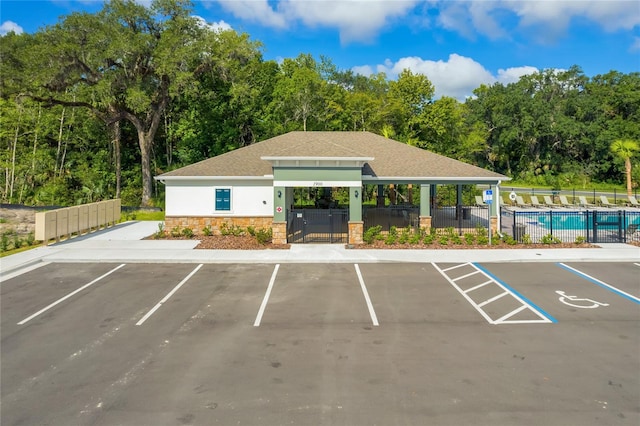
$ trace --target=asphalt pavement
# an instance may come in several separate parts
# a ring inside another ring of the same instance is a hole
[[[528,249],[458,249],[436,250],[410,249],[350,249],[341,244],[294,244],[288,249],[242,250],[208,250],[194,249],[198,244],[198,240],[144,240],[158,229],[158,221],[129,221],[113,227],[9,256],[0,259],[0,276],[3,280],[44,263],[59,262],[87,263],[104,262],[154,263],[360,263],[395,262],[427,263],[434,262],[519,262],[546,261],[550,262],[587,261],[640,261],[640,247],[624,244],[603,244],[598,248],[570,249],[564,248],[560,249],[536,247]]]

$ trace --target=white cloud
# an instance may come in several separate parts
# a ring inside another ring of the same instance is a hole
[[[640,37],[634,37],[634,39],[629,49],[630,52],[640,51]]]
[[[12,21],[4,21],[0,26],[0,36],[4,36],[10,32],[14,32],[17,34],[21,34],[23,33],[23,29],[21,26],[16,23]]]
[[[231,13],[235,16],[253,22],[257,22],[268,27],[281,28],[286,28],[286,21],[285,17],[281,12],[272,9],[267,0],[223,0],[218,2],[225,10]]]
[[[404,17],[420,0],[390,0],[378,1],[356,0],[281,0],[269,2],[268,0],[217,0],[222,7],[239,18],[260,23],[266,26],[281,29],[289,29],[298,21],[309,27],[320,27],[337,28],[340,33],[340,38],[343,43],[355,41],[362,42],[371,42],[391,19]]]
[[[200,24],[204,27],[206,27],[210,30],[215,31],[221,31],[232,30],[232,27],[227,23],[223,20],[216,22],[210,23],[208,22],[203,18],[199,16],[195,15],[193,15],[194,18],[198,20]]]
[[[524,0],[520,1],[504,0],[470,1],[455,1],[435,0],[430,3],[438,9],[437,24],[446,29],[455,31],[472,40],[477,33],[493,39],[502,38],[509,38],[510,31],[535,29],[535,37],[542,41],[549,42],[564,34],[574,19],[581,18],[596,24],[606,31],[631,30],[640,24],[640,10],[636,1],[630,0],[599,0],[595,1],[577,0]],[[507,29],[508,14],[515,18],[515,26]],[[497,16],[504,18],[498,21]]]
[[[523,76],[533,74],[539,71],[537,68],[530,66],[524,66],[520,67],[515,67],[504,69],[499,69],[498,74],[496,78],[497,81],[503,84],[515,83]]]
[[[521,76],[538,72],[536,68],[528,66],[517,67],[499,70],[496,76],[484,68],[481,64],[470,58],[455,54],[451,54],[447,61],[440,60],[436,61],[423,59],[419,57],[404,57],[395,62],[387,59],[384,64],[380,64],[375,67],[376,72],[385,72],[389,78],[395,78],[405,69],[427,76],[434,85],[436,99],[445,96],[453,97],[461,101],[472,95],[473,90],[483,84],[491,84],[498,82],[505,84],[517,81]],[[364,75],[373,75],[373,67],[365,65],[351,68],[353,72]]]

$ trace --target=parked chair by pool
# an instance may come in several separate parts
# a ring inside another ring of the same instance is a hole
[[[554,203],[551,197],[552,196],[544,195],[543,198],[546,206],[553,207],[551,208],[556,208],[561,207],[561,205]]]
[[[585,196],[578,196],[579,203],[578,204],[585,207],[590,207],[595,206],[595,204],[588,202]]]
[[[560,203],[562,206],[567,207],[572,207],[573,205],[574,204],[570,203],[565,195],[559,195]]]
[[[539,208],[544,207],[539,201],[537,196],[533,195],[530,196],[531,204],[533,206]]]
[[[488,206],[483,200],[482,196],[475,196],[476,204],[476,206],[484,207],[488,207]]]
[[[609,202],[607,196],[603,195],[600,196],[600,204],[606,207],[616,207],[616,205]]]
[[[522,207],[529,207],[530,205],[524,202],[522,196],[516,196],[516,205]]]
[[[636,207],[640,207],[640,204],[635,197],[636,196],[630,195],[632,196],[628,196],[628,200],[631,206]]]

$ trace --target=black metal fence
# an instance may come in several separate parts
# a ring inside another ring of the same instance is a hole
[[[529,211],[515,211],[508,209],[502,209],[501,218],[501,232],[509,235],[519,242],[530,243],[576,242],[605,243],[613,243],[633,241],[640,241],[640,211],[616,210],[612,209],[604,210],[551,210]]]
[[[394,205],[386,207],[364,207],[363,212],[364,231],[375,226],[381,226],[383,232],[388,232],[392,226],[399,228],[403,228],[410,227],[416,230],[419,226],[419,207],[413,206]]]
[[[432,227],[437,228],[455,228],[460,235],[466,232],[480,228],[488,229],[490,222],[490,209],[486,206],[468,206],[458,205],[460,206],[442,207],[435,208],[432,212]]]
[[[288,220],[287,239],[289,243],[348,243],[348,223],[349,213],[348,209],[295,209],[288,212]]]

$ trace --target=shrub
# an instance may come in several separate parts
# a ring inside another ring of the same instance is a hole
[[[411,235],[408,240],[409,244],[415,245],[420,243],[420,242],[422,238],[423,237],[422,232],[418,231],[416,231],[412,234]]]
[[[2,251],[3,252],[8,250],[9,244],[9,239],[7,234],[5,233],[4,232],[0,238],[0,251]]]
[[[518,243],[512,236],[505,234],[502,236],[502,240],[505,244],[510,245],[515,245]]]
[[[193,230],[190,228],[187,227],[183,229],[181,233],[184,237],[188,238],[192,238],[193,236]]]
[[[577,236],[575,240],[575,243],[578,244],[582,244],[586,243],[586,237],[584,236]]]
[[[434,233],[430,233],[426,235],[425,235],[423,239],[423,243],[426,245],[434,244],[433,243],[435,240],[436,236]]]
[[[13,249],[17,249],[22,247],[23,243],[22,239],[21,239],[17,233],[13,235]]]
[[[180,226],[176,226],[171,229],[170,234],[173,237],[180,237],[181,235],[181,231],[179,227]]]
[[[227,235],[240,236],[244,234],[244,230],[240,227],[236,225],[230,225],[226,223],[222,223],[220,227],[220,231],[222,235]]]
[[[34,233],[29,233],[26,238],[26,240],[25,240],[28,246],[32,246],[35,244],[35,240]]]
[[[385,240],[385,244],[390,245],[395,244],[398,240],[398,235],[397,228],[393,225],[390,229],[388,234]]]
[[[462,238],[456,233],[455,233],[451,235],[450,234],[449,238],[451,242],[455,245],[459,245],[462,244]]]
[[[438,240],[439,244],[444,245],[448,245],[449,241],[449,235],[445,234],[438,236]]]
[[[528,234],[524,234],[522,237],[522,243],[526,245],[532,244],[532,240],[530,235]]]
[[[272,241],[272,231],[271,227],[266,229],[262,228],[258,229],[255,233],[256,240],[261,244],[266,244]]]
[[[553,244],[557,244],[561,243],[561,240],[551,234],[546,234],[548,235],[543,236],[540,241],[542,244],[546,244],[548,245]]]
[[[212,231],[209,225],[208,225],[203,228],[202,232],[204,236],[210,236],[212,235]]]
[[[159,224],[158,222],[158,229],[154,234],[154,239],[159,239],[164,237],[165,235],[164,227],[164,223],[160,222]]]
[[[488,235],[486,234],[478,234],[477,237],[477,244],[480,245],[488,245],[489,241]]]
[[[256,231],[254,227],[252,226],[248,226],[247,228],[247,232],[250,236],[254,236],[256,235]]]
[[[378,225],[377,226],[371,227],[366,230],[363,235],[363,241],[367,244],[372,244],[374,240],[378,239],[378,236],[381,234],[382,226]]]
[[[398,239],[398,243],[403,244],[407,244],[411,235],[411,229],[412,228],[408,227],[407,228],[403,228],[400,234]]]
[[[476,238],[475,234],[471,233],[465,233],[464,235],[464,239],[467,245],[472,245],[475,243],[476,239]]]

